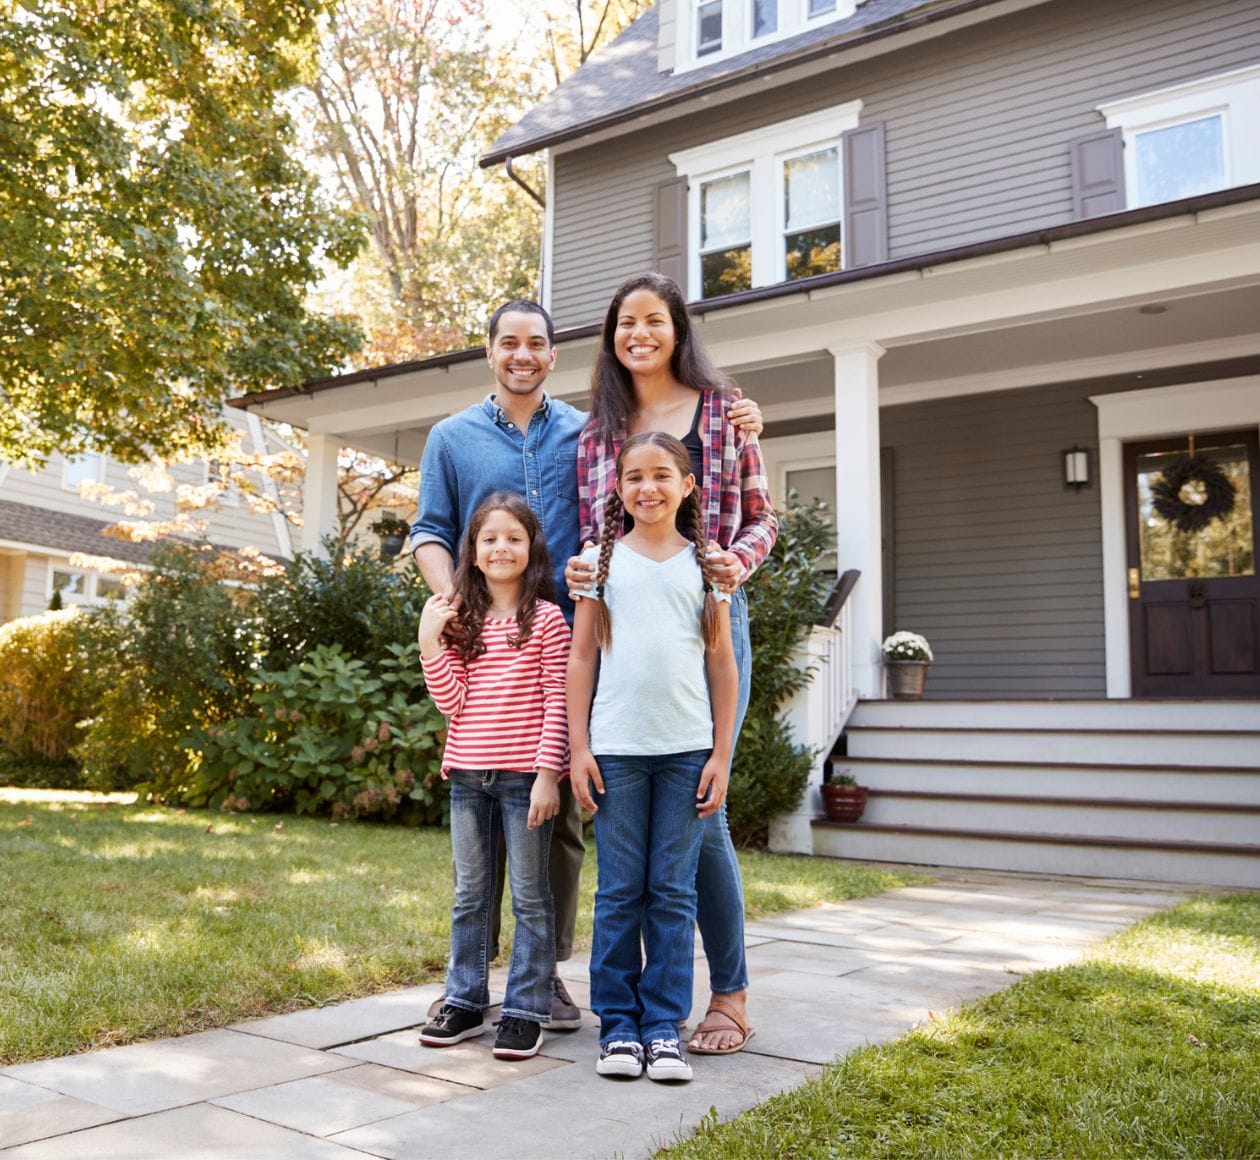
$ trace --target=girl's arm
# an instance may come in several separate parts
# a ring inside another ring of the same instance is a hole
[[[422,611],[418,633],[422,667],[427,689],[439,711],[449,719],[458,715],[462,708],[467,694],[467,673],[463,660],[452,650],[441,646],[441,632],[458,614],[447,597],[437,593],[427,601]]]
[[[592,797],[591,786],[599,793],[605,792],[602,777],[589,745],[589,717],[594,692],[598,658],[598,647],[595,640],[595,602],[591,599],[579,599],[576,603],[573,637],[567,668],[566,697],[571,756],[570,774],[574,795],[582,806],[593,813],[598,808]]]
[[[717,811],[725,800],[734,743],[734,730],[738,693],[738,676],[731,633],[729,602],[721,600],[718,604],[719,638],[716,647],[706,651],[706,664],[713,721],[713,750],[703,769],[697,791],[698,816],[704,818]]]

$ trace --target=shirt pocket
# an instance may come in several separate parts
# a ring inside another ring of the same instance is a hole
[[[554,453],[552,490],[555,499],[570,503],[578,503],[577,453]]]

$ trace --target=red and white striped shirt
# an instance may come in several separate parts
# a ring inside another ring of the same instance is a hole
[[[469,663],[447,646],[434,658],[421,660],[428,691],[439,710],[448,718],[448,734],[442,761],[443,776],[449,769],[531,771],[546,767],[567,774],[568,748],[565,678],[571,633],[558,606],[539,600],[529,638],[519,650],[510,646],[507,639],[517,633],[516,618],[486,619],[481,635],[487,651]]]

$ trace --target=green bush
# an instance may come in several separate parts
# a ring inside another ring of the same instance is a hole
[[[373,669],[337,645],[318,645],[306,659],[280,672],[263,672],[253,676],[252,714],[200,733],[190,743],[204,755],[197,776],[182,799],[192,806],[210,805],[229,810],[293,810],[300,814],[329,814],[335,818],[390,817],[413,824],[437,824],[443,821],[449,802],[440,774],[440,735],[445,723],[424,691],[417,644],[385,646],[390,656]]]
[[[256,660],[253,626],[248,615],[248,595],[215,581],[195,549],[181,545],[162,545],[153,556],[154,569],[138,587],[128,607],[94,610],[88,619],[91,640],[85,674],[95,706],[73,755],[81,762],[86,783],[99,790],[131,789],[163,803],[180,799],[197,763],[186,742],[193,731],[240,715],[250,696],[249,674]]]
[[[77,723],[90,712],[90,701],[83,675],[85,662],[82,620],[73,610],[49,612],[0,625],[0,774],[7,783],[60,788],[78,788],[82,784],[77,764],[70,758],[71,751],[78,738]]]
[[[815,753],[794,743],[780,712],[784,703],[811,679],[794,662],[795,651],[821,613],[827,585],[827,577],[815,570],[818,560],[831,548],[833,539],[823,501],[801,503],[793,492],[780,516],[779,537],[769,557],[747,582],[753,662],[749,709],[735,749],[728,800],[728,820],[733,840],[738,846],[763,844],[771,816],[796,807],[808,783]]]

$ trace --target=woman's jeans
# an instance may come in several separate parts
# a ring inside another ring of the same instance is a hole
[[[698,923],[709,968],[710,988],[715,995],[726,995],[745,990],[748,985],[744,935],[744,899],[739,865],[728,829],[726,803],[703,822],[703,835],[696,881],[698,900]],[[752,659],[746,594],[741,586],[733,595],[731,605],[731,627],[739,679],[735,735],[737,741],[749,701]]]
[[[692,1000],[696,906],[696,870],[704,824],[696,815],[696,793],[709,750],[654,756],[596,755],[604,784],[594,821],[598,856],[598,886],[595,898],[594,935],[590,967],[592,1009],[600,1019],[600,1045],[619,1039],[646,1043],[655,1038],[678,1038],[678,1024],[689,1016]]]
[[[554,911],[548,876],[548,861],[552,830],[551,820],[530,831],[527,824],[535,773],[491,770],[451,770],[451,833],[456,876],[455,897],[451,923],[451,948],[446,980],[446,1002],[463,1009],[479,1011],[489,1007],[488,968],[494,950],[491,934],[491,912],[496,903],[498,870],[496,854],[502,835],[507,851],[508,874],[516,926],[502,1015],[543,1022],[550,1018],[555,952]]]

